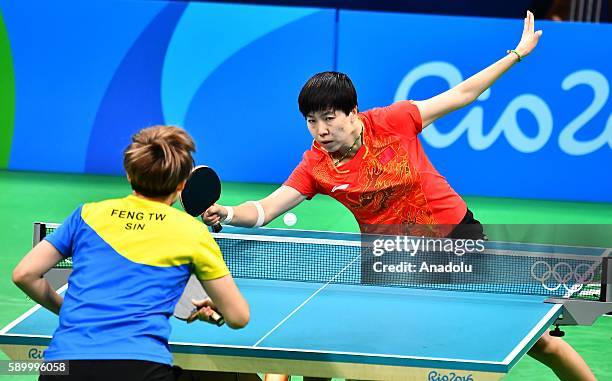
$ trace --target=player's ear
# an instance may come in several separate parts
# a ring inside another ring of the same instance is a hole
[[[184,180],[180,182],[177,186],[176,191],[178,192],[182,192],[182,191],[185,187],[187,180]]]
[[[358,113],[358,108],[356,105],[350,113],[352,123],[353,122],[356,120]]]

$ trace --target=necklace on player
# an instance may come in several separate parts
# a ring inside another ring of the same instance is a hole
[[[363,125],[361,131],[359,135],[355,140],[351,147],[338,159],[334,160],[334,166],[338,166],[353,150],[356,146],[358,141],[362,139],[363,135]]]

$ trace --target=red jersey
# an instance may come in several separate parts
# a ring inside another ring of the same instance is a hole
[[[401,101],[384,108],[377,108],[358,114],[364,125],[363,136],[363,144],[351,160],[337,167],[333,163],[329,154],[315,141],[310,149],[304,153],[302,160],[284,184],[297,190],[309,199],[318,193],[329,195],[343,204],[352,212],[360,226],[382,224],[459,224],[467,210],[466,204],[432,165],[427,157],[417,136],[422,130],[422,121],[417,106],[408,101]]]

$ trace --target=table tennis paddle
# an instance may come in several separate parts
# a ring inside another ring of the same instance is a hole
[[[197,314],[198,310],[191,301],[194,299],[199,300],[208,298],[208,296],[197,278],[192,274],[189,279],[181,297],[174,310],[174,316],[178,319],[186,321],[193,317]],[[225,322],[222,316],[216,312],[214,312],[210,319],[216,326],[222,326]]]
[[[220,198],[221,190],[221,183],[219,178],[213,169],[207,166],[197,166],[192,171],[187,181],[185,186],[180,195],[180,201],[185,211],[189,214],[195,217],[200,216]],[[221,225],[218,223],[213,226],[213,232],[220,232],[222,229]]]

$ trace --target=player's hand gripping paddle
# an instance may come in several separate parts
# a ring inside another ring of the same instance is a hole
[[[183,293],[176,306],[174,312],[174,316],[180,320],[191,321],[195,318],[198,312],[198,308],[192,304],[191,300],[200,300],[208,298],[201,284],[194,275],[191,275]],[[222,326],[225,322],[222,316],[216,312],[214,312],[208,319],[217,326]]]
[[[201,215],[220,198],[221,190],[221,183],[219,178],[215,171],[209,167],[205,166],[197,166],[192,171],[180,196],[181,203],[185,211],[189,214],[195,217]],[[213,232],[220,232],[222,229],[221,225],[218,223],[213,226]]]

